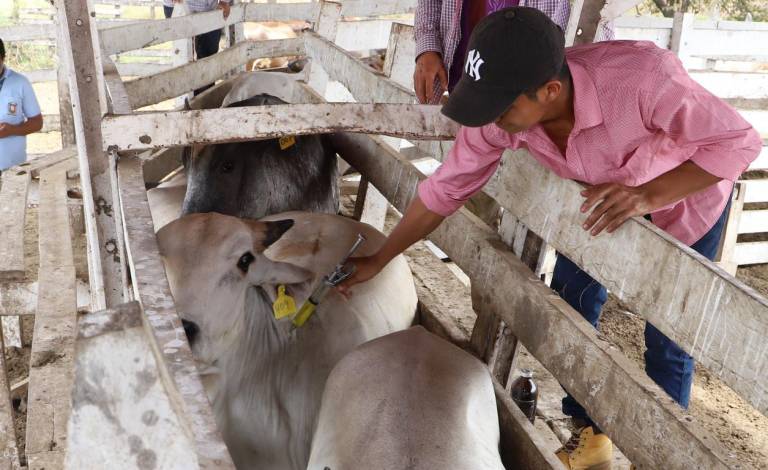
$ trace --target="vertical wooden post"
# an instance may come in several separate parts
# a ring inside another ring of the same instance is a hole
[[[332,42],[335,42],[338,26],[338,22],[341,17],[342,4],[338,2],[326,0],[319,1],[319,9],[318,18],[314,25],[314,29],[319,35]],[[314,63],[310,62],[307,83],[323,97],[327,98],[326,94],[329,78],[327,74],[317,62]]]
[[[182,66],[189,63],[193,60],[194,44],[194,38],[183,38],[173,42],[173,49],[174,53],[172,62],[174,67]],[[188,5],[183,1],[182,3],[175,3],[172,16],[174,18],[189,15]],[[185,99],[192,99],[192,93],[187,93],[176,99],[176,107],[183,107]]]
[[[674,16],[671,36],[670,41],[670,50],[676,53],[683,64],[687,68],[690,61],[690,56],[688,43],[690,34],[693,29],[693,25],[695,17],[693,13],[686,13],[676,12]]]
[[[96,62],[99,45],[98,35],[93,34],[88,2],[70,2],[58,0],[59,26],[61,30],[62,48],[65,52],[73,108],[83,194],[88,250],[89,276],[92,300],[91,308],[95,310],[122,303],[123,298],[122,273],[122,264],[124,260],[120,259],[118,249],[123,232],[117,230],[114,205],[117,200],[113,191],[116,186],[116,173],[102,149],[101,121],[103,108],[106,104],[99,84],[103,82],[100,64]]]
[[[56,32],[57,42],[56,48],[58,59],[57,74],[57,78],[59,105],[59,110],[60,128],[62,148],[75,145],[75,131],[72,105],[69,88],[69,78],[70,74],[67,66],[66,51],[63,46],[62,29],[58,27]]]
[[[727,218],[716,260],[717,264],[730,274],[735,276],[738,268],[737,264],[733,262],[733,258],[737,242],[739,223],[744,204],[745,196],[745,185],[741,182],[737,182],[734,187],[731,204]]]
[[[566,33],[566,46],[592,43],[596,34],[601,20],[601,11],[606,4],[606,0],[575,0],[572,8]]]

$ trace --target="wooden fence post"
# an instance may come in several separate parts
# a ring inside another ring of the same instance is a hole
[[[116,187],[116,174],[112,169],[107,156],[102,150],[102,139],[101,126],[103,98],[99,83],[103,83],[100,63],[97,67],[95,51],[99,43],[98,35],[93,34],[90,13],[87,2],[67,2],[59,0],[58,7],[62,49],[66,52],[66,58],[76,131],[89,254],[88,259],[92,310],[123,303],[122,264],[124,260],[120,259],[118,249],[123,232],[117,230],[114,207],[117,200],[113,191]]]
[[[57,45],[56,48],[58,58],[57,73],[57,78],[59,105],[59,117],[62,148],[64,148],[75,145],[75,131],[72,105],[69,88],[69,80],[70,74],[67,67],[66,50],[62,47],[63,41],[61,28],[56,28]],[[53,7],[58,9],[58,5]]]
[[[674,16],[671,36],[670,41],[670,50],[676,53],[683,64],[687,68],[688,62],[690,62],[690,56],[688,44],[690,33],[692,32],[695,15],[691,13],[676,12]]]
[[[331,42],[335,41],[339,21],[341,17],[341,11],[342,7],[341,3],[327,0],[321,0],[319,4],[319,11],[317,20],[313,26],[316,33]],[[323,69],[319,62],[315,61],[314,63],[310,62],[307,83],[325,98],[329,78],[327,72]]]
[[[194,38],[183,38],[173,42],[173,49],[174,53],[172,63],[175,68],[192,62],[194,55]],[[186,1],[181,3],[174,3],[172,18],[190,15]],[[179,108],[183,106],[186,99],[192,100],[192,93],[187,93],[178,97],[176,101],[176,107]]]

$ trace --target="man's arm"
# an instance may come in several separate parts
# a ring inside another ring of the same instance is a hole
[[[24,136],[41,130],[43,125],[43,120],[42,115],[38,114],[38,115],[27,119],[26,121],[18,125],[14,125],[6,123],[0,124],[0,138],[12,136]]]
[[[586,199],[581,209],[584,213],[600,201],[582,227],[595,235],[606,229],[611,233],[630,217],[642,215],[683,199],[724,179],[734,182],[759,154],[762,143],[758,134],[735,110],[691,79],[678,59],[670,53],[661,61],[658,69],[649,78],[641,107],[644,124],[648,129],[655,129],[672,139],[680,149],[693,149],[689,160],[670,171],[638,187],[632,188],[618,184],[597,185],[582,192]]]
[[[492,124],[481,128],[460,128],[454,145],[445,161],[435,173],[419,185],[417,196],[410,205],[403,217],[378,252],[369,257],[352,259],[356,269],[355,274],[338,286],[338,291],[348,297],[351,286],[370,279],[383,269],[386,264],[413,244],[427,236],[448,216],[460,208],[469,198],[480,190],[496,170],[505,145],[503,131]]]
[[[638,187],[630,187],[616,183],[610,183],[592,186],[580,192],[586,199],[581,208],[581,212],[586,212],[596,204],[597,205],[583,225],[584,230],[591,230],[591,235],[596,235],[605,229],[608,233],[612,233],[627,220],[632,217],[645,215],[667,205],[681,200],[724,179],[706,171],[691,161],[687,161],[677,167]]]
[[[413,76],[415,93],[420,103],[425,104],[437,104],[441,95],[448,89],[448,76],[444,63],[440,23],[440,18],[442,6],[442,0],[419,0],[415,14],[415,21],[414,34],[416,45],[416,63]],[[438,89],[436,86],[436,82],[440,84]]]
[[[351,259],[355,267],[355,273],[338,287],[338,291],[345,296],[350,296],[349,289],[354,285],[369,280],[382,270],[391,260],[403,252],[412,245],[427,236],[441,224],[445,217],[429,210],[417,195],[408,208],[401,220],[386,240],[384,244],[377,253],[369,257]]]

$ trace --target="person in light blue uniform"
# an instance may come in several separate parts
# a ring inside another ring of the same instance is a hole
[[[0,171],[22,163],[26,161],[26,135],[37,132],[42,128],[43,122],[41,111],[32,87],[28,79],[5,65],[5,48],[2,39],[0,39]]]

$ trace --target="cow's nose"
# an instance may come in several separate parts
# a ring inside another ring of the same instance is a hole
[[[190,344],[193,343],[200,330],[198,325],[194,322],[182,319],[182,324],[186,335]]]

